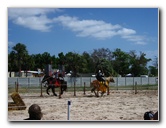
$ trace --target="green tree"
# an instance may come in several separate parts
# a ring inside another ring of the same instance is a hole
[[[100,48],[98,49],[94,49],[93,53],[91,55],[93,65],[95,74],[97,72],[98,72],[99,69],[103,71],[105,74],[106,75],[110,74],[111,73],[112,73],[113,70],[111,62],[112,60],[112,53],[108,48],[104,49],[106,48]],[[109,71],[110,73],[108,73]]]
[[[64,65],[66,62],[66,58],[63,52],[62,52],[58,54],[57,63],[61,65]]]
[[[150,71],[149,75],[152,76],[158,76],[158,69],[155,69],[157,68],[153,66],[149,66],[149,73]]]
[[[85,52],[83,52],[82,57],[83,62],[82,73],[93,73],[95,69],[94,68],[93,61],[89,53]]]
[[[131,66],[130,70],[133,75],[135,76],[139,76],[143,74],[148,74],[148,70],[147,65],[148,62],[152,60],[151,59],[147,59],[145,56],[147,55],[144,53],[140,52],[140,56],[137,56],[135,51],[130,51],[130,62]]]
[[[72,76],[75,77],[77,76],[79,72],[82,67],[82,63],[83,65],[82,61],[83,62],[81,58],[81,55],[77,54],[79,53],[68,52],[66,55],[66,63],[67,63],[66,67],[67,71],[72,71],[73,72]]]
[[[129,61],[130,58],[128,54],[124,52],[117,48],[113,53],[113,59],[114,59],[112,63],[113,63],[113,69],[119,74],[123,76],[124,76],[129,73],[129,69],[130,63],[129,64],[130,59]]]
[[[52,64],[52,68],[57,68],[56,59],[55,55],[51,56],[50,53],[46,52],[42,53],[44,54],[34,54],[30,56],[33,58],[33,59],[35,63],[34,70],[37,70],[39,68],[43,70],[44,68],[45,70],[45,66],[49,64]]]
[[[18,69],[16,69],[16,65],[17,63],[15,53],[14,51],[11,51],[9,55],[8,53],[8,70],[10,73],[9,77],[10,76],[11,78],[11,72],[14,71],[18,71]]]
[[[158,57],[155,57],[153,61],[153,66],[149,66],[149,75],[152,76],[158,76]]]
[[[59,53],[57,58],[56,59],[56,64],[58,69],[64,70],[65,69],[65,65],[67,65],[66,62],[66,58],[63,52],[62,52],[60,53]]]
[[[28,54],[28,52],[25,45],[20,43],[16,44],[12,49],[13,49],[12,53],[13,52],[14,55],[15,53],[15,57],[17,61],[17,66],[19,70],[19,77],[21,74],[21,68],[23,63],[25,59],[25,56],[29,55]]]
[[[33,58],[31,57],[33,56],[31,56],[27,54],[27,55],[24,56],[23,61],[22,69],[26,72],[26,78],[27,76],[27,71],[30,70],[36,70],[34,69],[35,65],[35,62]]]
[[[31,57],[34,61],[35,64],[33,70],[37,70],[37,68],[44,69],[43,61],[42,56],[41,54],[32,54]]]

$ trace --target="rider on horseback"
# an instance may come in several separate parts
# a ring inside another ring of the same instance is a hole
[[[61,73],[59,72],[59,69],[56,72],[53,73],[53,78],[55,78],[56,81],[56,84],[58,84],[59,85],[61,83],[62,85],[63,81],[64,81],[64,79]],[[61,82],[59,83],[59,82]]]
[[[106,87],[107,85],[105,84],[105,80],[104,77],[103,79],[104,75],[101,71],[102,70],[99,70],[96,76],[96,79],[100,82],[102,82]]]
[[[52,77],[56,79],[58,79],[59,70],[56,70],[56,71],[52,73]]]

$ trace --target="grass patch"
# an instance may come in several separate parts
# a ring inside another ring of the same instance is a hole
[[[23,87],[19,87],[18,90],[21,93],[40,93],[41,91],[41,87],[39,86],[21,86]],[[136,88],[137,86],[137,90],[158,90],[158,84],[153,84],[155,85],[137,85]],[[135,88],[135,86],[131,85],[127,85],[129,86],[110,86],[110,90],[134,90]],[[11,93],[16,91],[15,87],[13,86],[8,86],[8,93]],[[84,87],[83,86],[79,87],[76,86],[75,89],[77,91],[84,91]],[[72,92],[74,92],[74,87],[69,87],[68,86],[67,91]],[[85,89],[85,91],[91,91],[92,88],[90,86],[86,86]],[[46,92],[46,88],[44,87],[42,87],[42,92],[44,93]],[[59,91],[59,88],[56,88],[55,90],[56,92]],[[51,89],[50,90],[51,92]]]

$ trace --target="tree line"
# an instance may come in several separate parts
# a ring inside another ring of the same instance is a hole
[[[141,75],[158,76],[158,59],[156,56],[153,62],[154,62],[152,66],[147,67],[147,63],[153,59],[149,58],[146,58],[146,54],[142,52],[141,52],[137,56],[136,51],[132,50],[128,52],[125,52],[118,48],[113,51],[109,50],[111,49],[105,48],[93,49],[93,53],[89,53],[85,51],[81,54],[80,54],[73,52],[69,52],[65,54],[63,52],[59,53],[57,57],[54,55],[51,56],[50,53],[46,52],[42,53],[29,55],[28,51],[25,45],[21,43],[17,43],[8,54],[8,71],[11,72],[19,72],[22,70],[26,71],[31,70],[37,70],[38,68],[43,70],[47,64],[52,64],[52,68],[57,70],[59,66],[63,65],[65,68],[65,72],[69,72],[72,71],[74,75],[75,76],[80,73],[96,73],[99,69],[103,71],[105,74],[105,76],[109,76],[110,74],[114,76],[120,76],[118,75],[124,76],[127,74],[131,73],[132,75],[136,77]]]

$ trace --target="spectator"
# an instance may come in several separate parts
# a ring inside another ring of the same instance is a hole
[[[154,112],[152,111],[148,111],[144,113],[144,120],[153,120],[154,114]]]
[[[40,105],[39,107],[37,104],[32,104],[29,108],[28,112],[29,114],[29,118],[23,120],[41,120],[41,119],[43,115],[41,111]]]
[[[158,110],[154,115],[153,120],[158,120]]]

